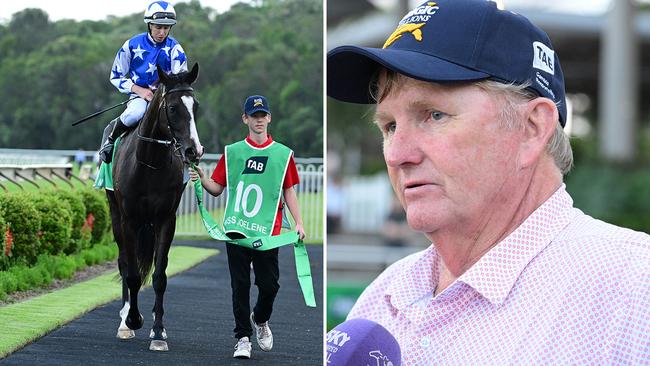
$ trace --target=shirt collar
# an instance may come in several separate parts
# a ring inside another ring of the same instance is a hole
[[[570,222],[573,202],[563,183],[558,190],[529,216],[519,227],[491,249],[457,280],[470,286],[493,304],[498,305],[503,303],[526,267]]]
[[[434,247],[432,245],[423,251],[417,254],[413,261],[404,264],[398,271],[395,280],[391,281],[385,293],[393,307],[399,310],[402,310],[428,294],[432,294],[435,289],[440,268],[439,263],[439,259]]]
[[[157,44],[152,37],[148,31],[147,33],[147,37],[146,37],[148,42],[150,46],[156,46]]]
[[[273,139],[271,135],[269,134],[267,134],[268,138],[267,139],[264,143],[260,144],[258,144],[249,137],[251,136],[247,136],[246,138],[246,142],[252,146],[256,148],[262,148],[266,147],[272,143],[273,141]]]

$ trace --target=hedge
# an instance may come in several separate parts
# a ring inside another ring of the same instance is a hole
[[[48,286],[52,283],[53,279],[67,279],[72,278],[76,271],[83,269],[87,266],[106,262],[117,258],[118,252],[117,246],[113,245],[97,245],[92,248],[83,250],[79,253],[72,255],[56,255],[42,254],[38,256],[38,260],[34,266],[30,267],[23,265],[17,265],[12,267],[6,271],[0,271],[0,300],[6,300],[8,294],[17,291],[23,291]],[[92,261],[87,259],[92,257]]]
[[[91,234],[89,228],[84,229],[84,225],[87,217],[86,212],[86,207],[82,198],[80,195],[67,190],[53,190],[51,193],[58,198],[57,199],[66,201],[70,206],[72,216],[71,217],[72,221],[70,242],[65,253],[70,254],[78,252],[82,249],[89,248]]]
[[[101,243],[108,230],[110,221],[109,209],[108,206],[107,199],[103,190],[98,190],[90,188],[85,188],[79,190],[86,208],[86,217],[92,220],[92,230],[91,243],[96,244]],[[92,217],[88,216],[92,214]]]
[[[43,193],[34,193],[29,195],[35,204],[36,208],[41,214],[41,221],[40,240],[43,248],[47,253],[55,255],[63,252],[68,249],[70,243],[72,224],[71,218],[72,214],[71,208],[68,202],[64,200],[60,200],[55,196]]]
[[[104,192],[88,188],[72,190],[52,189],[28,193],[20,192],[0,194],[0,270],[5,270],[14,266],[32,266],[41,254],[73,254],[109,239],[107,233],[110,226],[110,219],[107,201]],[[8,251],[5,235],[8,227],[13,239]],[[21,281],[30,282],[33,274],[22,274]]]
[[[41,213],[36,209],[35,204],[29,199],[29,195],[20,192],[0,195],[0,205],[3,209],[4,217],[11,231],[13,238],[13,243],[10,254],[11,262],[27,264],[33,264],[41,252],[41,244],[39,234],[41,227]]]
[[[8,264],[8,258],[5,257],[8,252],[11,248],[7,248],[7,234],[8,226],[4,218],[3,209],[0,204],[0,269],[5,268]]]

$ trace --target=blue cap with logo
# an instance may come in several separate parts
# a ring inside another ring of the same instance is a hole
[[[259,111],[262,111],[270,115],[270,109],[267,101],[265,97],[260,95],[252,95],[247,98],[244,105],[244,113],[250,116]]]
[[[374,79],[380,66],[415,79],[440,83],[467,82],[489,79],[501,82],[518,84],[531,83],[528,88],[540,96],[551,99],[558,107],[560,124],[564,126],[567,115],[563,74],[557,56],[546,33],[519,14],[497,8],[496,3],[484,0],[439,0],[425,2],[408,13],[399,23],[398,27],[388,38],[382,48],[347,46],[337,47],[328,53],[327,84],[328,95],[342,101],[365,104],[377,103],[370,94],[369,84]]]

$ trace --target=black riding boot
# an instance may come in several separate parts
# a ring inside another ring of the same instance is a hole
[[[123,133],[127,131],[129,127],[123,124],[123,123],[118,116],[114,122],[113,128],[111,132],[106,141],[99,152],[100,157],[103,162],[107,163],[111,163],[112,159],[113,149],[115,140]]]

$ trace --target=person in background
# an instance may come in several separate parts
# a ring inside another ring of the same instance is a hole
[[[523,16],[497,7],[494,2],[482,0],[443,0],[425,2],[404,16],[381,49],[342,45],[327,54],[327,90],[330,97],[349,102],[376,104],[375,121],[382,134],[384,156],[392,186],[404,209],[410,228],[424,233],[433,245],[393,264],[368,286],[347,317],[373,320],[392,332],[401,346],[402,365],[559,365],[576,364],[638,365],[650,363],[650,236],[596,220],[574,207],[562,179],[573,165],[572,149],[563,129],[567,119],[564,79],[559,59],[547,35]]]
[[[86,155],[82,149],[80,148],[75,152],[74,159],[75,165],[77,165],[77,169],[80,170],[82,166],[86,159]]]

